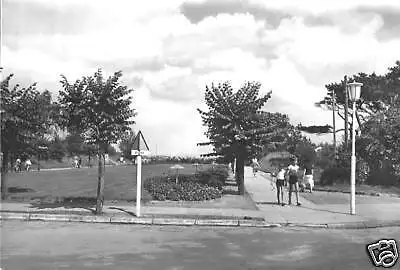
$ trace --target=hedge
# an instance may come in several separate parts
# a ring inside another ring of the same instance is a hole
[[[164,176],[160,176],[147,179],[144,184],[144,188],[152,195],[153,199],[161,201],[167,200],[180,201],[196,201],[209,200],[219,198],[222,196],[222,190],[218,188],[203,184],[197,181],[195,175],[180,175],[179,178],[179,182],[180,183],[176,184],[175,180]]]

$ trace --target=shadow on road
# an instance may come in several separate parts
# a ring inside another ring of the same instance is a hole
[[[258,201],[254,203],[257,203],[255,204],[266,205],[277,205],[279,204],[275,201],[271,202],[273,201],[264,202],[266,201],[260,201],[262,202]]]
[[[124,209],[117,207],[108,207],[108,209],[110,209],[119,210],[128,214],[132,216],[135,216],[136,218],[136,214],[134,212],[128,211]]]
[[[345,212],[331,211],[333,210],[321,209],[315,208],[303,206],[303,208],[304,208],[315,211],[327,212],[336,214],[349,215],[349,213]]]
[[[67,197],[65,198],[49,200],[45,200],[38,202],[32,202],[31,204],[31,208],[42,209],[60,208],[61,207],[69,209],[76,208],[81,208],[87,210],[88,210],[94,214],[95,213],[96,203],[96,198],[80,197]]]

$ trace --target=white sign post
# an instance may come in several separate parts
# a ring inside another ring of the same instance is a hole
[[[136,188],[137,188],[136,201],[136,216],[140,218],[141,212],[140,213],[141,200],[141,191],[142,187],[141,170],[142,160],[141,156],[143,155],[147,155],[151,152],[149,152],[149,148],[140,130],[134,140],[132,149],[131,150],[131,155],[136,156],[137,172],[136,178],[137,183]]]
[[[140,213],[141,195],[141,155],[138,155],[136,159],[137,163],[137,188],[136,205],[136,216],[139,217],[140,217]]]

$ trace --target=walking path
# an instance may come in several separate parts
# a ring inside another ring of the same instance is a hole
[[[250,167],[245,167],[245,188],[259,210],[226,209],[210,208],[195,208],[156,206],[142,206],[141,211],[141,217],[135,217],[136,208],[134,204],[128,205],[105,205],[103,215],[96,216],[92,213],[94,209],[84,208],[69,208],[65,207],[53,208],[37,207],[27,203],[19,203],[9,202],[0,204],[0,220],[15,219],[28,221],[33,220],[88,222],[144,224],[171,225],[207,225],[240,226],[275,227],[288,226],[334,228],[364,228],[388,226],[400,226],[400,199],[386,203],[382,197],[382,203],[376,204],[357,204],[357,215],[349,215],[349,204],[331,204],[317,205],[300,196],[301,206],[285,206],[277,205],[276,190],[269,174],[260,171],[254,176]],[[294,193],[291,202],[296,202]],[[284,199],[287,203],[287,190]]]
[[[400,221],[400,198],[397,203],[393,203],[393,198],[388,204],[383,201],[379,204],[358,204],[356,199],[356,215],[349,215],[349,204],[331,204],[317,205],[312,202],[307,200],[300,195],[300,200],[301,206],[281,206],[276,204],[277,200],[276,190],[269,174],[262,172],[257,173],[256,177],[254,177],[250,168],[245,168],[245,186],[247,191],[253,199],[257,206],[265,215],[265,220],[268,222],[310,224],[325,224],[352,223],[356,222],[361,223],[381,224],[388,223],[392,223]],[[288,193],[286,189],[283,196],[286,203],[288,199]],[[292,194],[292,202],[296,202],[295,194]]]

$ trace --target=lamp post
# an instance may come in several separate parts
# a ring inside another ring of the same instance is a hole
[[[354,120],[356,116],[356,101],[360,98],[361,90],[362,83],[354,82],[352,83],[348,83],[347,86],[348,93],[350,98],[353,103],[352,116],[353,114],[352,121],[352,146],[351,167],[351,192],[350,213],[355,216],[355,187],[356,165],[355,144],[355,122]]]

